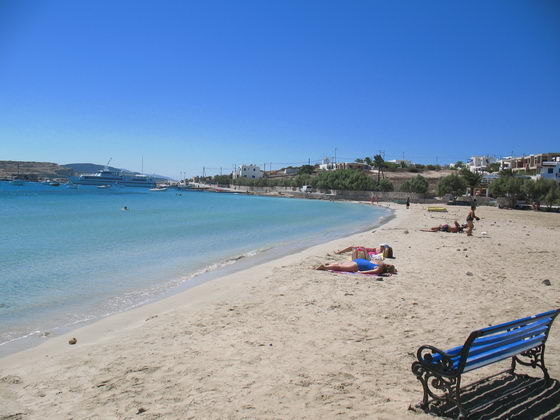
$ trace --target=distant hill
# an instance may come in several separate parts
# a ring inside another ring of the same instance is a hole
[[[0,161],[0,178],[18,178],[31,180],[35,180],[39,178],[66,178],[73,173],[73,169],[50,162],[9,161]]]
[[[35,181],[39,179],[66,179],[70,176],[75,175],[79,175],[85,173],[95,173],[104,168],[106,166],[89,163],[75,163],[63,165],[49,162],[17,161],[0,161],[0,178],[5,178],[9,179],[16,178],[26,179],[31,181]],[[174,179],[165,176],[154,174],[149,174],[156,179],[156,181],[162,182]],[[133,172],[125,169],[110,167],[108,169],[120,171],[132,174],[138,174],[138,172]]]
[[[101,165],[89,163],[71,163],[69,164],[65,164],[64,167],[71,168],[76,174],[91,173],[95,173],[105,168],[105,165]],[[108,168],[109,170],[122,171],[126,173],[134,174],[138,174],[140,173],[121,168],[109,167]],[[158,180],[172,180],[172,178],[161,175],[155,174],[148,174]]]
[[[89,163],[72,163],[70,164],[66,164],[63,166],[73,169],[77,174],[90,173],[95,173],[105,168],[105,165],[101,165]],[[108,167],[109,170],[120,171],[131,172],[124,169],[112,167]]]

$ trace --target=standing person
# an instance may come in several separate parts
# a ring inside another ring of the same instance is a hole
[[[406,209],[409,209],[410,205],[410,201],[409,197],[407,197],[406,204]]]
[[[467,236],[472,236],[472,231],[474,227],[474,218],[478,221],[481,219],[475,215],[475,211],[476,207],[475,205],[471,205],[471,209],[468,214],[466,220],[468,228],[467,229]]]

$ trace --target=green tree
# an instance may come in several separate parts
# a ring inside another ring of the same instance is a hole
[[[314,173],[314,166],[310,165],[302,165],[298,170],[298,175],[306,174],[310,174],[309,175]]]
[[[364,162],[365,160],[365,163],[371,167],[372,165],[373,167],[373,162],[371,158],[369,157],[365,157]]]
[[[455,169],[460,169],[466,166],[465,165],[462,161],[457,161],[454,165]]]
[[[437,192],[439,196],[443,196],[447,194],[451,194],[454,196],[459,196],[463,194],[466,190],[466,183],[464,179],[458,175],[452,174],[445,177],[441,178],[438,184],[437,188]]]
[[[383,158],[380,154],[378,154],[374,156],[373,166],[377,169],[378,173],[377,180],[378,184],[380,180],[380,174],[383,174],[383,178],[384,178],[384,174],[383,170],[385,167],[385,162]]]
[[[560,189],[557,184],[553,181],[555,185],[548,190],[543,200],[547,205],[549,209],[550,209],[552,205],[559,202],[560,200]]]
[[[392,183],[387,179],[382,179],[378,182],[377,187],[376,191],[377,190],[380,191],[384,191],[386,192],[395,190],[394,189],[394,187]]]
[[[499,162],[496,162],[489,164],[486,169],[486,171],[491,173],[496,172],[498,172],[500,169],[500,164]]]
[[[541,202],[545,201],[550,208],[555,199],[554,197],[558,194],[558,184],[554,180],[550,179],[539,178],[535,181],[528,179],[525,180],[523,186],[523,191],[532,203],[535,210],[539,210]]]
[[[354,162],[359,163],[364,163],[364,159],[358,158],[354,160],[356,161]]]
[[[423,193],[427,192],[429,184],[425,177],[418,174],[416,177],[407,180],[401,185],[400,190],[404,192],[408,192]]]
[[[506,174],[504,174],[490,184],[489,193],[496,198],[503,197],[508,198],[511,207],[515,207],[518,200],[522,199],[525,195],[523,186],[524,182],[523,178],[518,177]]]
[[[468,168],[464,167],[459,171],[459,175],[464,179],[466,184],[469,189],[469,193],[472,197],[474,193],[474,188],[479,186],[483,176],[479,173],[470,171]]]
[[[232,179],[232,175],[231,174],[229,175],[217,175],[213,177],[213,183],[223,185],[228,185],[230,184]]]

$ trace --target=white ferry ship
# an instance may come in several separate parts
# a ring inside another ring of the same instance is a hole
[[[156,187],[156,183],[154,179],[145,175],[131,174],[126,174],[121,171],[111,170],[106,167],[106,168],[94,174],[83,174],[78,177],[69,177],[71,184],[90,185],[94,185],[98,186],[105,185],[113,186],[138,187],[152,188]]]

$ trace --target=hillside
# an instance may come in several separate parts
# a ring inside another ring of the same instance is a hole
[[[47,162],[7,161],[0,161],[0,178],[11,178],[16,177],[33,180],[40,178],[65,178],[68,176],[73,174],[73,169],[55,163]]]
[[[95,173],[105,168],[105,165],[101,165],[89,163],[71,163],[63,166],[73,169],[76,174],[91,173]],[[117,168],[109,166],[107,167],[109,170],[120,171],[131,174],[140,174],[140,173],[121,168]],[[162,181],[172,180],[172,178],[161,175],[155,174],[148,174],[157,180]]]
[[[83,173],[94,173],[106,167],[103,165],[88,163],[74,163],[63,165],[50,162],[18,161],[0,161],[0,178],[12,179],[13,178],[19,178],[34,181],[47,178],[52,179],[65,179],[69,176],[74,175],[79,175]],[[154,174],[150,174],[159,182],[171,180],[171,178],[165,176]],[[133,172],[126,169],[110,167],[108,168],[112,170],[121,171],[133,174],[138,174],[138,172]]]
[[[420,175],[427,179],[429,186],[429,191],[434,192],[440,179],[451,174],[457,173],[456,171],[449,169],[444,169],[437,171],[432,171],[428,170],[416,173],[405,171],[391,172],[385,171],[385,178],[389,179],[393,185],[396,191],[398,191],[401,184],[408,179],[416,177],[416,175]],[[375,178],[377,175],[377,171],[373,171]]]
[[[89,163],[71,163],[63,166],[73,169],[75,173],[79,174],[86,173],[95,173],[103,169],[105,169],[106,165],[101,165]],[[110,170],[117,171],[132,172],[125,169],[117,168],[109,166],[107,168]]]

